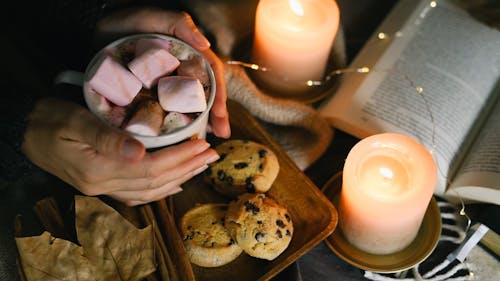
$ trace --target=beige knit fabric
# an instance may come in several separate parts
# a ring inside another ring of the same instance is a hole
[[[273,137],[284,149],[300,169],[304,169],[320,157],[329,145],[333,135],[333,131],[325,120],[319,116],[319,113],[311,107],[299,102],[269,96],[261,92],[249,78],[246,73],[241,67],[227,64],[225,72],[228,98],[236,101],[243,105],[252,115],[265,122],[263,125]]]

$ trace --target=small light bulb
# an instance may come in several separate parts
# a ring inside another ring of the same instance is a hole
[[[379,33],[378,34],[378,38],[382,40],[387,38],[387,35],[385,33],[381,32]]]
[[[358,68],[358,72],[361,73],[368,73],[370,70],[370,68],[365,66],[366,67]]]
[[[430,7],[435,8],[437,6],[437,2],[435,1],[431,1],[430,3]]]

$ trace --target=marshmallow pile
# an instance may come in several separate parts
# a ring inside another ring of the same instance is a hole
[[[210,86],[209,76],[203,58],[188,47],[177,41],[157,38],[141,38],[125,42],[116,47],[104,50],[104,55],[87,71],[86,86],[89,106],[103,119],[112,125],[141,136],[156,136],[177,130],[187,125],[195,119],[199,114],[207,109],[207,99]]]

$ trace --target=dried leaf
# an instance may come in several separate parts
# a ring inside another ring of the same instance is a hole
[[[90,197],[77,196],[75,200],[76,202],[76,227],[78,239],[84,249],[84,253],[95,266],[99,270],[98,275],[102,276],[102,280],[137,280],[147,275],[155,270],[153,258],[153,234],[150,226],[140,230],[135,227],[112,208],[102,203],[99,199]]]
[[[88,260],[83,255],[83,249],[77,245],[66,240],[55,238],[51,236],[49,232],[43,232],[40,236],[16,238],[16,241],[23,267],[27,280],[38,280],[42,281],[61,280],[96,280],[94,271]]]
[[[75,200],[77,236],[81,246],[62,239],[54,238],[46,231],[40,236],[16,238],[16,242],[19,250],[21,262],[28,281],[33,280],[76,280],[83,281],[90,280],[94,281],[123,280],[131,281],[140,280],[155,271],[153,252],[153,234],[150,226],[143,229],[137,229],[112,208],[103,203],[97,198],[80,196],[76,196]]]

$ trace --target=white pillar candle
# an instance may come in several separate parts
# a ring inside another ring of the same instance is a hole
[[[254,73],[258,83],[271,90],[285,94],[296,95],[308,91],[307,80],[321,80],[324,76],[332,44],[339,25],[339,10],[335,0],[261,0],[257,7],[255,22],[254,39],[252,54],[252,61],[261,66],[266,67],[269,71]]]
[[[339,203],[339,219],[341,229],[346,239],[353,245],[363,251],[374,254],[391,254],[406,248],[416,237],[425,213],[436,186],[437,176],[437,169],[434,161],[427,149],[411,138],[399,134],[385,133],[366,138],[357,143],[348,154],[343,171],[343,183]]]

